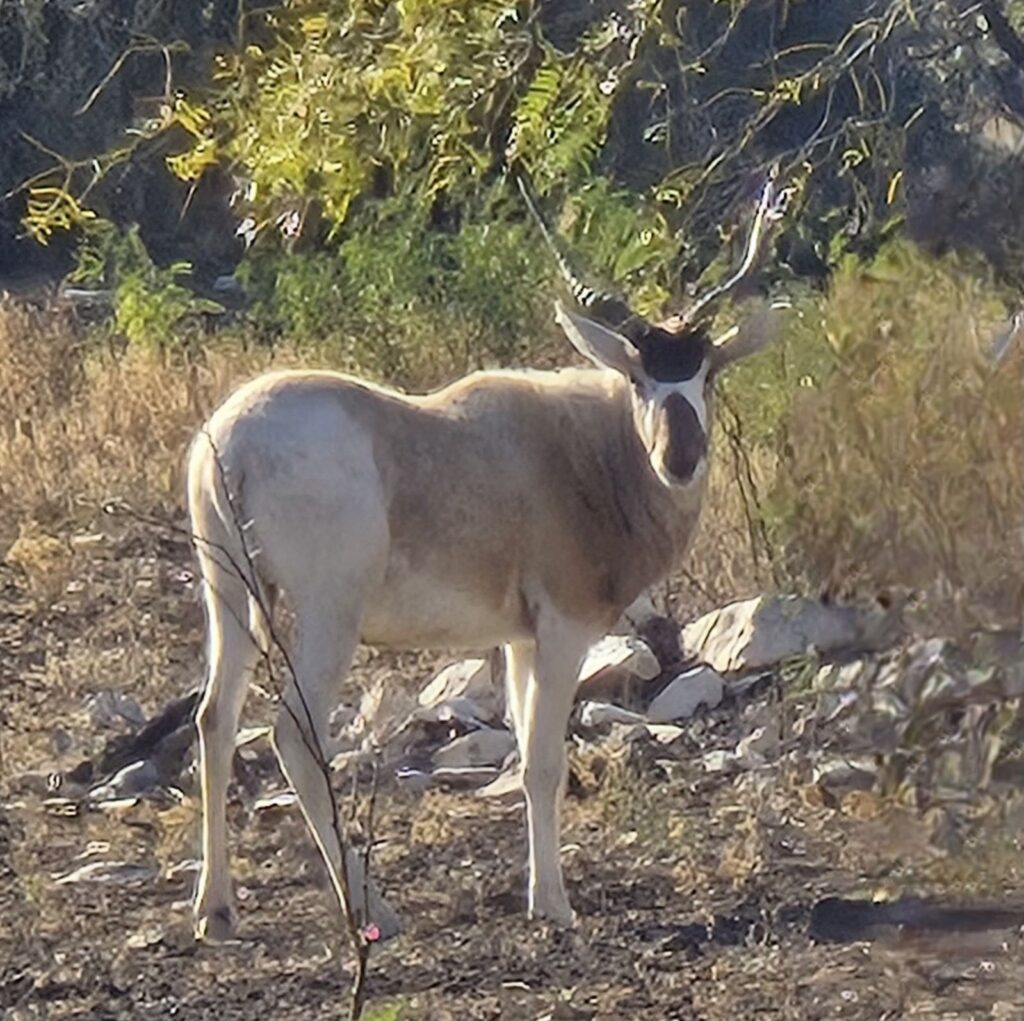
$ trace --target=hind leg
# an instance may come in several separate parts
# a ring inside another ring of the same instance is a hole
[[[235,927],[226,836],[226,801],[239,719],[252,672],[259,655],[256,636],[250,624],[254,610],[242,581],[206,557],[204,593],[207,611],[208,643],[208,678],[197,715],[202,811],[202,863],[194,904],[194,924],[197,938],[218,941],[230,938]]]
[[[303,603],[296,611],[298,640],[294,662],[295,675],[287,685],[274,729],[274,744],[282,769],[296,794],[309,829],[325,862],[340,909],[344,906],[342,871],[348,878],[354,908],[361,924],[373,919],[386,937],[397,931],[397,921],[373,888],[368,890],[369,906],[364,903],[361,861],[353,851],[343,865],[337,804],[331,784],[329,764],[325,761],[329,744],[329,714],[339,700],[340,689],[359,640],[361,609],[357,599],[342,597],[335,587],[330,592],[304,593]],[[362,586],[350,585],[349,591],[359,592]]]

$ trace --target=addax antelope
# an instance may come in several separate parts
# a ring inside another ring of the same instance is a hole
[[[202,867],[194,905],[197,935],[225,939],[234,926],[225,826],[225,801],[239,716],[266,627],[262,611],[282,599],[294,614],[293,670],[274,729],[274,747],[339,894],[344,860],[334,826],[332,796],[313,750],[328,744],[328,719],[358,643],[405,648],[504,648],[510,711],[520,753],[528,825],[529,913],[566,925],[574,920],[560,865],[560,805],[565,767],[565,733],[582,659],[637,595],[667,574],[686,549],[697,523],[707,476],[713,382],[724,366],[760,348],[774,332],[778,312],[764,303],[725,342],[712,343],[704,326],[706,308],[751,268],[769,222],[781,212],[781,195],[769,180],[760,196],[743,263],[731,280],[659,326],[628,314],[600,323],[601,311],[618,306],[587,292],[590,316],[556,307],[557,322],[591,368],[477,372],[427,396],[407,395],[334,372],[278,371],[242,386],[215,411],[192,445],[188,467],[188,502],[201,570],[208,623],[208,677],[198,716],[202,797]],[[577,298],[585,292],[561,258]]]

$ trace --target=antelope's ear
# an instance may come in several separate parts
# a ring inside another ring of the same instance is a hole
[[[712,369],[716,372],[737,361],[756,353],[776,339],[787,316],[792,310],[792,303],[787,299],[777,299],[770,302],[759,302],[757,307],[746,315],[738,326],[734,327],[712,345],[711,356]]]
[[[584,356],[597,365],[615,370],[635,381],[644,375],[640,353],[631,341],[622,335],[586,317],[565,311],[560,302],[555,303],[555,318],[574,347]]]

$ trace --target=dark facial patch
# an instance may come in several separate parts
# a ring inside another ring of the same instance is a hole
[[[700,331],[683,335],[675,334],[652,326],[647,329],[637,343],[644,371],[650,379],[660,382],[681,382],[693,378],[700,370],[707,352],[707,340]]]
[[[681,394],[671,394],[662,402],[668,436],[664,456],[664,468],[674,479],[684,482],[690,479],[707,450],[707,439],[696,413],[690,403]]]

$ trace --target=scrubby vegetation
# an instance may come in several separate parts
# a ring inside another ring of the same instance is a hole
[[[66,4],[32,0],[0,6],[0,295],[0,394],[0,643],[0,697],[0,777],[61,758],[61,727],[78,728],[85,691],[128,690],[151,710],[196,681],[203,634],[187,542],[103,515],[112,499],[182,524],[184,452],[200,421],[235,384],[273,366],[335,367],[409,390],[432,388],[481,366],[566,364],[573,356],[551,320],[555,268],[513,184],[513,169],[528,176],[577,265],[648,315],[677,306],[736,262],[753,188],[774,161],[796,193],[755,288],[788,291],[795,309],[774,346],[732,371],[719,387],[711,491],[691,556],[661,594],[680,622],[735,598],[775,589],[839,599],[896,602],[918,632],[955,638],[972,653],[1024,626],[1024,337],[994,359],[992,342],[1019,299],[1024,208],[1024,4],[1019,0],[729,0],[619,2],[291,0]],[[878,886],[1007,895],[1020,887],[1019,820],[985,833],[993,765],[1008,776],[1020,765],[1020,698],[991,695],[983,654],[962,663],[977,702],[907,705],[898,746],[870,749],[891,784],[832,798],[802,764],[726,779],[699,764],[705,722],[722,750],[733,737],[728,713],[695,724],[691,758],[659,771],[603,748],[574,748],[568,868],[590,911],[587,952],[609,965],[608,987],[586,993],[612,1017],[652,1016],[679,993],[664,959],[696,981],[689,1004],[712,1018],[750,1014],[746,978],[761,968],[763,1008],[811,1017],[840,1003],[845,975],[866,975],[861,953],[802,953],[779,917],[806,894],[801,862],[829,863],[815,896],[866,877]],[[520,839],[517,817],[436,791],[383,807],[381,864],[416,924],[419,977],[464,970],[460,987],[426,991],[429,1009],[523,1012],[517,974],[551,976],[503,915],[495,939],[484,924],[508,890],[462,867]],[[323,1007],[322,979],[296,978],[285,955],[313,961],[322,905],[311,881],[293,891],[300,822],[244,830],[240,879],[291,898],[281,929],[282,960],[268,970],[263,950],[248,957],[263,1009],[304,1018]],[[0,809],[0,900],[33,921],[32,940],[59,942],[68,910],[46,878],[82,840],[44,818],[9,840]],[[822,695],[814,655],[785,666],[757,712],[785,750],[816,741],[789,725]],[[142,815],[140,847],[169,869],[193,846],[195,803]],[[986,778],[946,815],[900,777],[939,777],[961,741]],[[674,895],[715,916],[696,945],[657,928]],[[843,999],[836,1016],[876,1018],[907,994],[902,979],[860,985],[864,1014]],[[225,998],[245,999],[246,963],[220,977],[202,960],[215,989],[188,1001],[213,1016]],[[355,680],[411,684],[425,676],[366,651]],[[160,892],[130,902],[137,940],[169,911]],[[111,990],[61,977],[68,1002],[106,1004]],[[163,960],[156,961],[130,1002],[160,1002]],[[476,995],[497,961],[511,979],[492,1004]],[[118,841],[118,821],[82,820],[89,840]],[[0,965],[0,1007],[17,1003],[21,979]],[[124,926],[111,908],[101,939],[119,947]],[[405,1017],[384,985],[379,1017]],[[128,988],[120,957],[97,971]],[[577,1016],[552,994],[548,1016]],[[634,997],[641,960],[650,997]],[[563,986],[582,979],[568,954]],[[693,963],[721,937],[713,964]],[[22,856],[5,872],[8,844]]]

